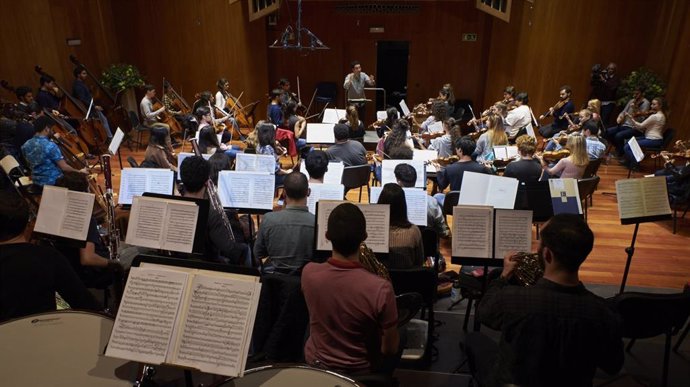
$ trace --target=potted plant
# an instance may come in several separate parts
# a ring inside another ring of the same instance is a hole
[[[134,87],[140,87],[145,84],[144,80],[136,66],[125,64],[113,64],[102,73],[101,83],[107,88],[118,95],[122,93],[121,101],[124,108],[129,111],[137,111],[137,103],[134,91]]]
[[[634,71],[633,71],[622,81],[621,85],[618,89],[618,100],[617,102],[619,106],[625,106],[632,97],[634,90],[640,87],[645,91],[645,98],[650,100],[656,97],[665,95],[666,89],[666,84],[659,76],[647,68],[642,67]]]

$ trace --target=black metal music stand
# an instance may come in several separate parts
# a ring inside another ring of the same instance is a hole
[[[625,251],[627,255],[626,263],[619,292],[619,293],[623,293],[625,288],[630,267],[632,258],[634,254],[635,250],[635,245],[636,239],[638,232],[640,223],[653,222],[661,220],[671,220],[673,215],[670,214],[666,215],[662,215],[625,219],[621,219],[621,225],[635,224],[635,226],[630,246],[626,247]]]

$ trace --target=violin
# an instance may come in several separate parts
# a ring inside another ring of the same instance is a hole
[[[569,156],[570,156],[570,150],[564,148],[556,151],[547,151],[543,152],[541,156],[544,161],[556,162],[560,160]]]
[[[549,109],[549,110],[540,116],[540,119],[542,119],[549,116],[549,115],[553,114],[553,112],[560,109],[568,103],[570,99],[568,97],[568,99],[556,101],[558,102],[550,108]]]

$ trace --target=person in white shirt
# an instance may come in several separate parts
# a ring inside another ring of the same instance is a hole
[[[215,95],[215,106],[220,110],[230,115],[234,114],[227,106],[228,99],[232,99],[233,98],[229,91],[229,83],[226,78],[221,78],[216,83],[218,90]],[[239,131],[239,127],[236,120],[232,116],[227,118],[228,123],[230,123],[234,129]],[[223,116],[218,118],[224,118]]]
[[[351,72],[345,78],[343,87],[346,91],[347,100],[356,99],[365,99],[364,89],[365,85],[371,87],[375,86],[375,80],[373,75],[368,75],[362,71],[362,67],[360,62],[355,60],[351,62]],[[360,102],[356,104],[359,117],[363,120],[366,118],[365,113],[366,111],[364,102]]]
[[[163,128],[168,132],[165,141],[165,145],[170,152],[174,154],[170,135],[170,126],[164,123],[158,121],[158,115],[165,111],[165,106],[162,106],[160,109],[153,111],[153,100],[156,94],[155,86],[148,84],[144,86],[146,93],[140,103],[140,110],[144,120],[144,124],[149,127],[159,127]]]
[[[531,132],[532,124],[532,114],[528,105],[529,100],[527,92],[521,92],[517,94],[515,102],[516,108],[508,112],[506,119],[506,125],[510,128],[510,132],[508,134],[510,140],[514,139],[518,134],[522,128],[526,128],[529,134]]]
[[[643,133],[643,137],[637,132],[636,140],[641,148],[650,147],[661,147],[663,144],[663,134],[665,130],[666,122],[665,109],[666,111],[666,102],[662,97],[657,97],[652,100],[650,108],[654,113],[642,122],[638,123],[637,121],[631,120],[633,128]],[[638,166],[629,143],[624,146],[624,159],[618,160],[629,167],[634,168]],[[626,113],[627,118],[632,118],[631,113]]]

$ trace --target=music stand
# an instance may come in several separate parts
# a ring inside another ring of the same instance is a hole
[[[206,229],[208,222],[208,217],[210,205],[208,200],[163,194],[159,194],[150,192],[144,192],[142,196],[147,197],[151,197],[170,200],[193,202],[196,203],[199,209],[193,244],[192,255],[202,257],[205,253],[205,247]],[[168,252],[173,255],[176,253]]]
[[[623,293],[626,285],[629,269],[631,264],[632,256],[634,255],[636,238],[638,233],[640,223],[653,222],[661,220],[671,220],[673,215],[669,214],[667,215],[661,215],[637,218],[621,219],[621,225],[635,224],[634,232],[633,233],[630,246],[626,247],[625,251],[627,255],[626,263],[624,271],[620,288],[619,293]]]

